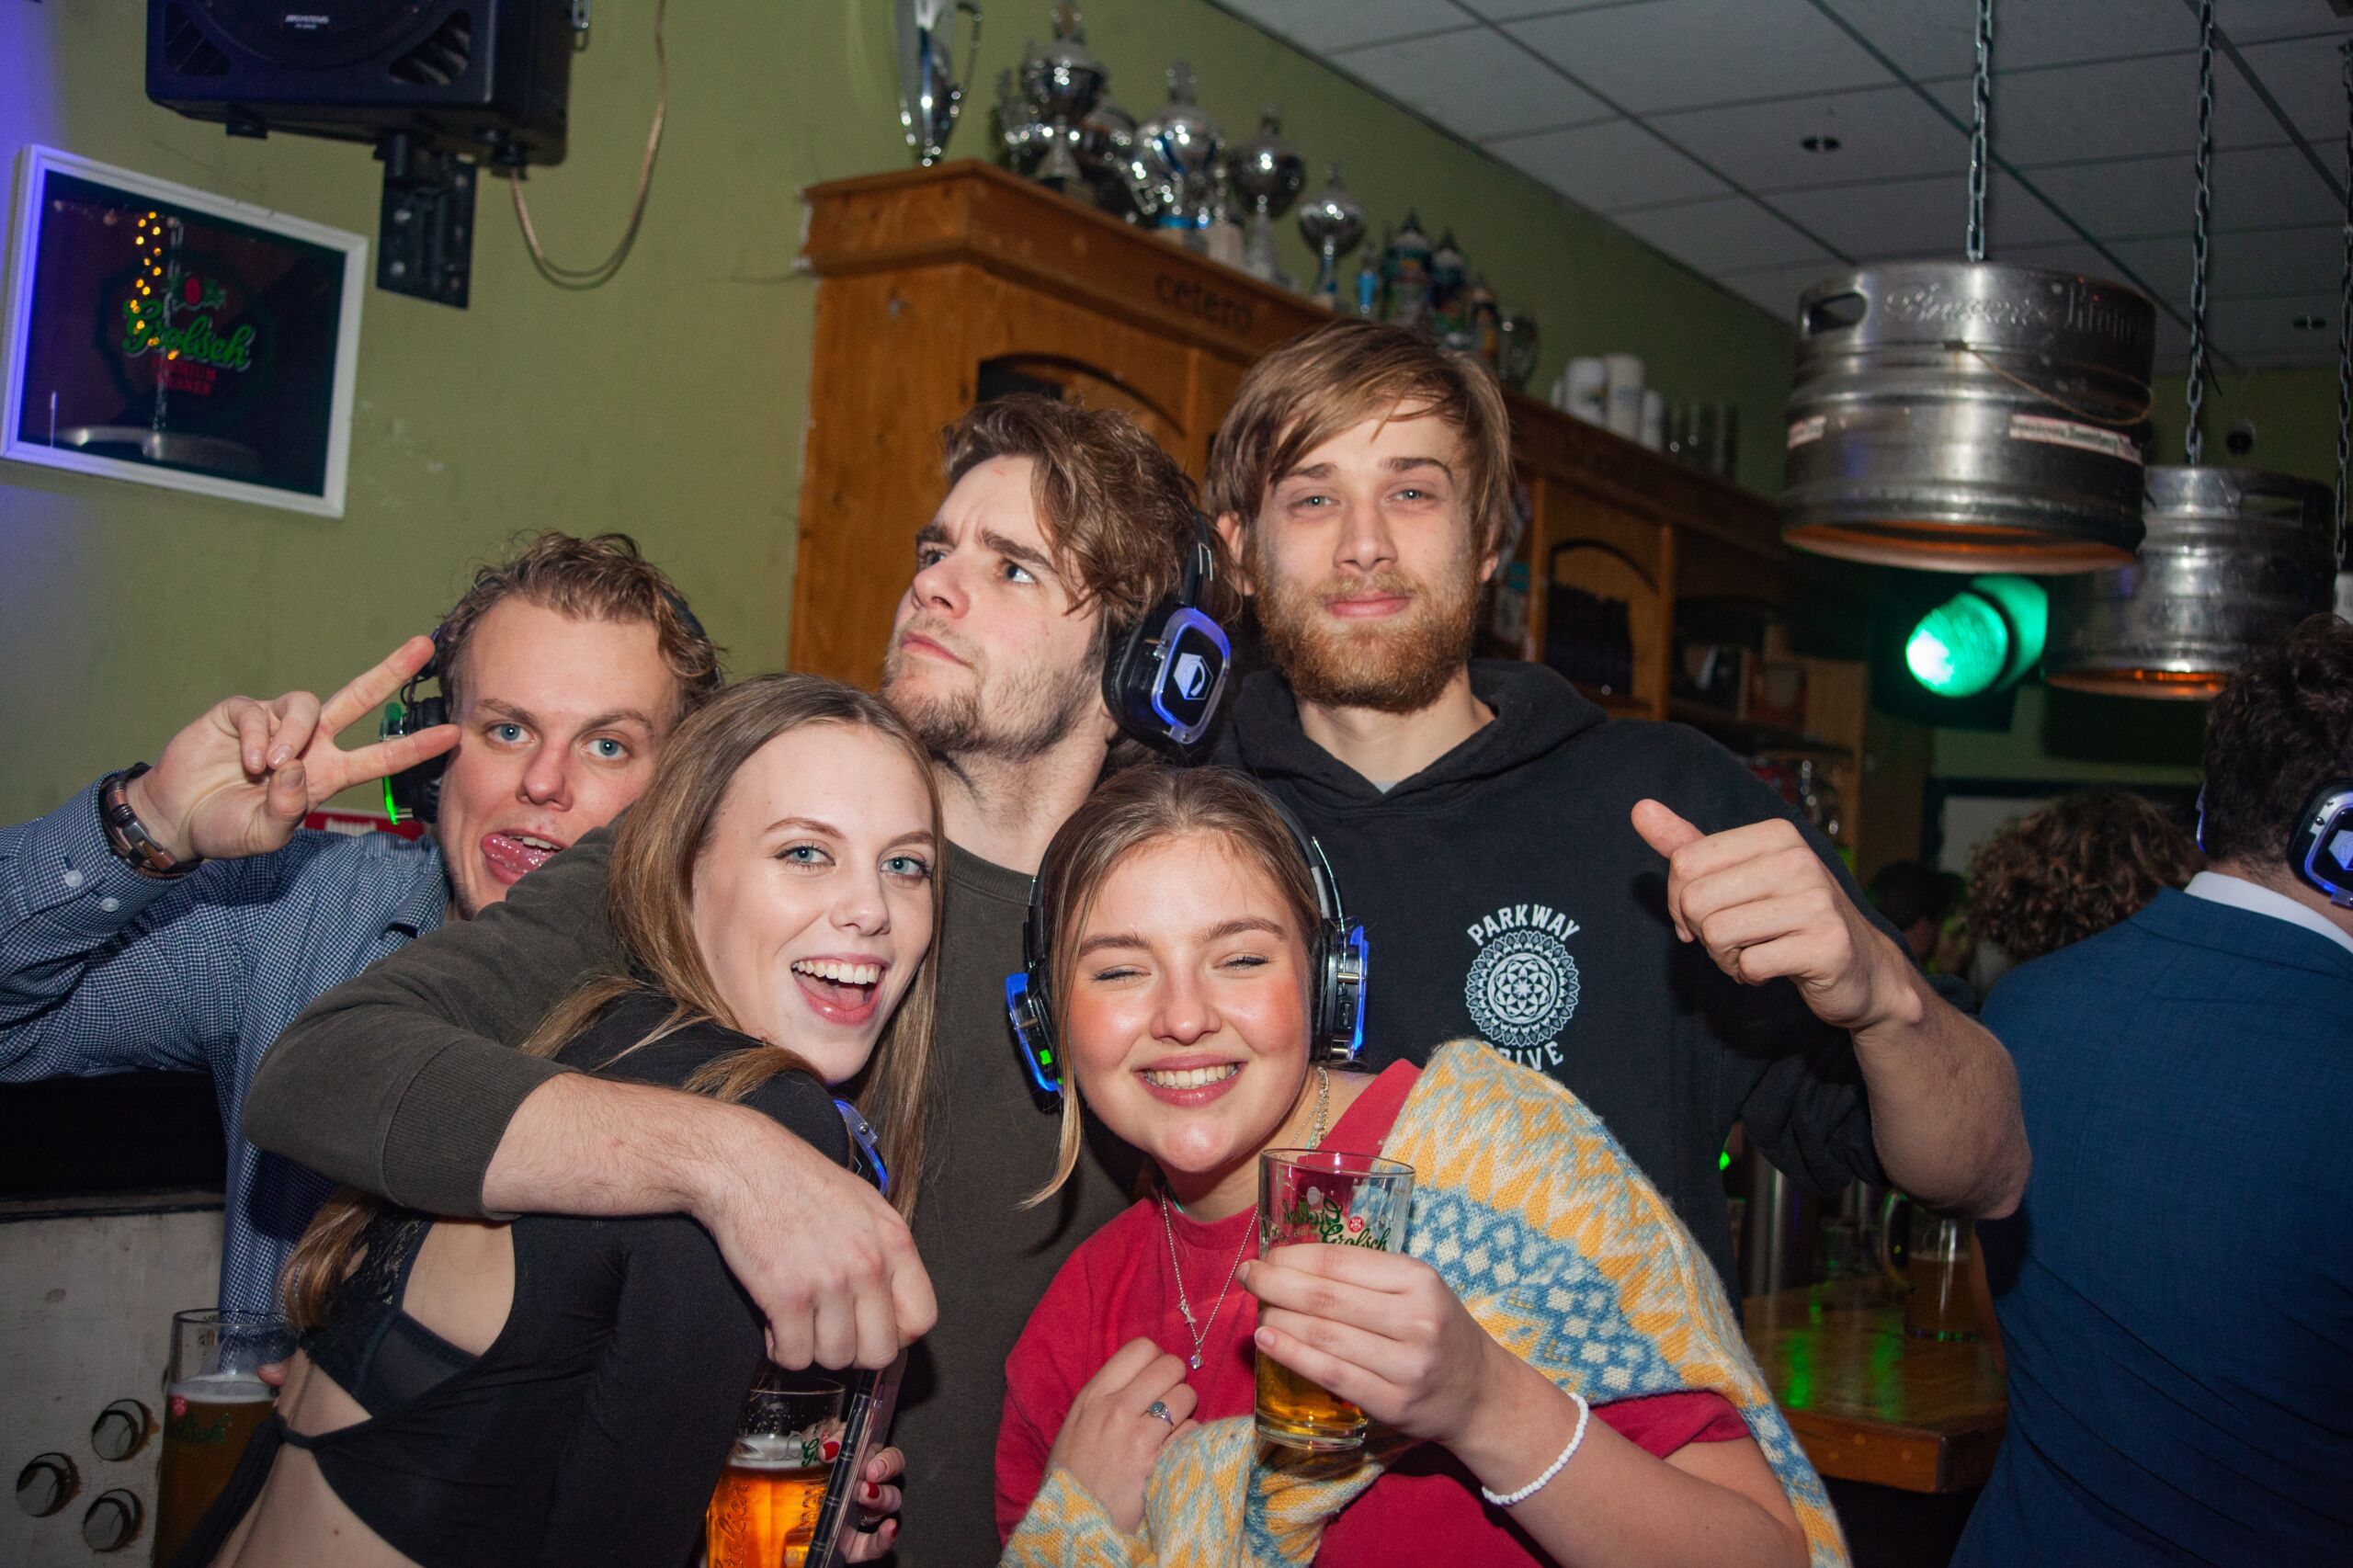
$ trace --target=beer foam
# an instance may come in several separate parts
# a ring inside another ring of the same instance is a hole
[[[173,1382],[166,1390],[167,1397],[199,1403],[249,1403],[274,1400],[276,1391],[261,1381],[248,1370],[210,1373]]]
[[[737,1436],[728,1463],[742,1469],[767,1471],[795,1471],[825,1468],[822,1462],[812,1466],[803,1460],[803,1443],[800,1437],[757,1436]]]

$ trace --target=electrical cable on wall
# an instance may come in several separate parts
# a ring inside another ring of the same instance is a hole
[[[532,262],[543,278],[557,287],[576,291],[594,290],[611,280],[627,260],[641,229],[665,130],[667,98],[666,55],[664,34],[667,0],[657,0],[654,38],[657,88],[656,100],[629,222],[614,249],[603,261],[585,268],[568,267],[551,260],[546,254],[536,233],[523,189],[522,169],[506,170],[516,216]]]

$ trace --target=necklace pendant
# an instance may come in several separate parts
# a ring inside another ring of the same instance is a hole
[[[1192,1369],[1197,1370],[1200,1369],[1202,1362],[1201,1354],[1197,1350],[1189,1358],[1189,1365]]]

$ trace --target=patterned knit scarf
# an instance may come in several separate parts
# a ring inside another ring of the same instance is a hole
[[[1848,1557],[1823,1485],[1769,1395],[1711,1265],[1665,1199],[1591,1111],[1555,1081],[1511,1063],[1479,1041],[1442,1046],[1419,1078],[1381,1152],[1415,1168],[1407,1251],[1435,1267],[1489,1335],[1559,1384],[1597,1403],[1685,1390],[1713,1390],[1736,1406],[1789,1498],[1809,1542],[1812,1568],[1838,1568]],[[1121,1534],[1089,1494],[1058,1469],[1049,1478],[1005,1551],[1002,1568],[1307,1568],[1328,1520],[1369,1486],[1409,1444],[1377,1428],[1359,1452],[1313,1457],[1256,1442],[1251,1417],[1208,1422],[1164,1448],[1148,1483],[1146,1520],[1138,1535]]]

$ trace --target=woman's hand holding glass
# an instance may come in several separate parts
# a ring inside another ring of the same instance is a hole
[[[1133,1533],[1143,1520],[1147,1478],[1162,1448],[1177,1434],[1189,1429],[1198,1395],[1184,1380],[1186,1366],[1180,1358],[1160,1350],[1150,1339],[1139,1337],[1121,1346],[1078,1392],[1048,1455],[1047,1474],[1061,1469],[1086,1490],[1123,1532]]]
[[[1403,1434],[1453,1449],[1467,1437],[1476,1417],[1518,1363],[1472,1317],[1433,1267],[1411,1256],[1353,1246],[1313,1244],[1279,1246],[1264,1259],[1243,1264],[1240,1280],[1260,1301],[1256,1344],[1261,1351],[1362,1409],[1371,1419]]]

